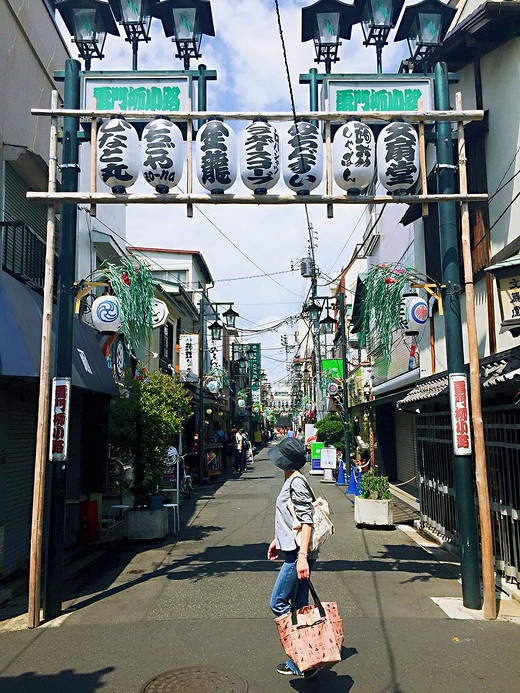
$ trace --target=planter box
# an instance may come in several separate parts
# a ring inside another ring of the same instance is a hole
[[[357,496],[355,498],[355,520],[356,524],[386,526],[393,525],[393,509],[391,500],[374,500],[361,498]]]
[[[127,512],[126,516],[128,524],[128,540],[138,540],[157,539],[164,538],[168,533],[168,509],[163,507],[157,510],[131,510]]]

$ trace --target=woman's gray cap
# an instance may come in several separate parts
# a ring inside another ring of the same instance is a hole
[[[275,465],[283,470],[292,471],[301,469],[304,465],[306,461],[305,447],[303,443],[297,439],[292,438],[284,438],[278,445],[268,450],[268,456]]]

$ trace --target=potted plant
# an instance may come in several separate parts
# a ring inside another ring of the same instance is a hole
[[[138,362],[134,378],[126,381],[119,398],[113,400],[111,407],[110,440],[114,454],[132,458],[133,481],[129,489],[134,498],[134,506],[128,514],[129,538],[157,538],[165,535],[164,526],[167,532],[167,510],[162,508],[162,498],[159,493],[163,476],[164,461],[174,436],[179,433],[185,420],[191,415],[190,396],[186,388],[171,377],[158,371],[149,372]],[[130,532],[135,523],[138,536],[132,537]],[[150,513],[160,513],[155,520]],[[143,532],[148,535],[155,533],[157,536],[142,536]],[[139,519],[134,513],[143,514]],[[148,511],[148,516],[142,511]]]
[[[361,494],[355,497],[355,522],[359,525],[369,525],[388,526],[393,524],[393,511],[388,479],[386,476],[378,476],[371,471],[362,475],[361,482]]]

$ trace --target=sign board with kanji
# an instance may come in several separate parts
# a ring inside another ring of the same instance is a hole
[[[179,341],[179,374],[181,382],[197,382],[199,376],[198,367],[199,338],[198,334],[181,334]]]
[[[71,378],[54,378],[52,384],[52,395],[50,415],[50,420],[51,428],[49,450],[49,460],[55,462],[62,462],[67,460],[68,456],[68,440],[69,418],[71,383]]]
[[[96,98],[96,109],[103,110],[128,111],[154,111],[159,115],[163,112],[188,110],[188,99],[192,91],[192,82],[191,77],[158,72],[87,72],[82,74],[82,108],[91,109]]]
[[[337,378],[343,378],[343,364],[342,359],[322,359],[322,373],[328,372],[332,377]]]
[[[454,455],[471,455],[472,451],[469,404],[467,378],[465,374],[455,374],[449,374],[449,385],[450,405],[452,429]]]

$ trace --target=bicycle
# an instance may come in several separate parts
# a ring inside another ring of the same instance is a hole
[[[182,474],[179,475],[179,491],[186,499],[190,499],[193,488],[192,480],[191,475],[187,474],[187,470],[189,469],[189,466],[185,464],[182,464]],[[190,453],[185,453],[187,454],[182,455],[180,459],[182,463],[184,460]]]

